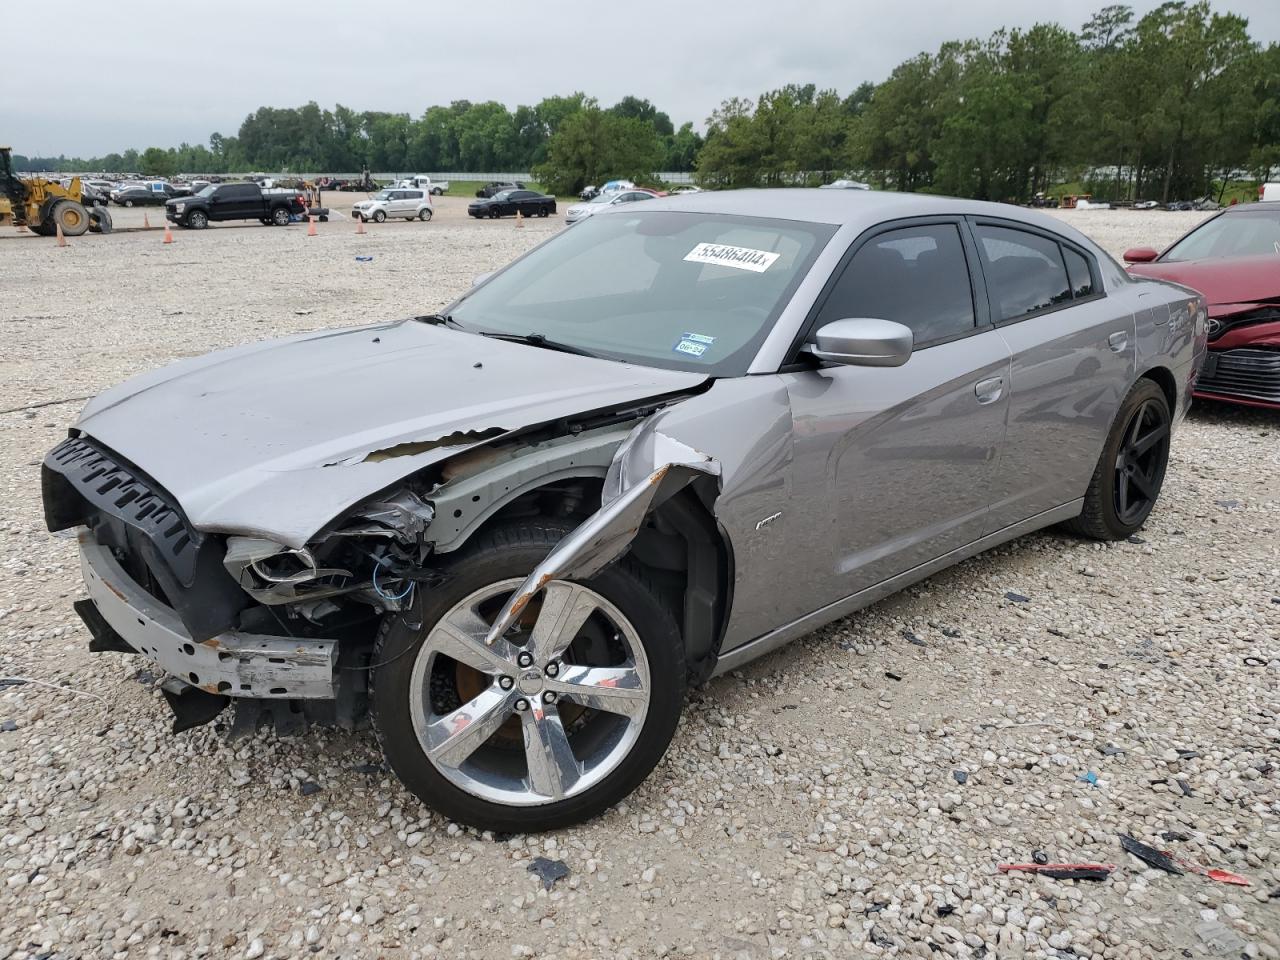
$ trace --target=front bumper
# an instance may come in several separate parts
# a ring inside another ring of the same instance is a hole
[[[202,642],[195,642],[175,611],[152,596],[129,576],[108,548],[98,543],[90,529],[81,527],[79,533],[82,576],[100,619],[134,650],[184,682],[209,693],[241,698],[332,699],[336,696],[335,671],[339,646],[337,640],[279,637],[227,630]],[[88,615],[84,619],[100,644],[111,639],[97,636],[103,625]]]
[[[1195,397],[1219,400],[1251,406],[1275,409],[1280,408],[1280,348],[1267,346],[1248,346],[1226,349],[1210,349],[1195,385]]]

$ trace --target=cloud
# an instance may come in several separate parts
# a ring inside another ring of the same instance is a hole
[[[0,129],[19,154],[96,155],[136,147],[206,141],[212,131],[234,135],[245,115],[260,106],[295,106],[306,102],[421,114],[430,104],[495,99],[512,107],[580,89],[608,106],[628,93],[649,99],[679,124],[691,120],[699,127],[724,98],[749,97],[792,81],[848,92],[865,80],[880,81],[900,62],[947,40],[989,35],[994,29],[1049,20],[1077,29],[1106,0],[1060,0],[1014,5],[1004,0],[921,0],[909,8],[838,0],[811,0],[803,4],[758,0],[698,4],[652,0],[637,11],[580,0],[545,0],[509,14],[495,8],[312,0],[306,5],[267,9],[246,0],[224,0],[212,14],[157,0],[137,0],[118,4],[70,0],[59,5],[59,19],[85,37],[93,23],[101,40],[77,57],[52,60],[40,44],[19,44],[8,50],[10,76],[23,78],[21,98],[11,93],[0,106]],[[1249,18],[1254,38],[1266,43],[1280,39],[1280,7],[1271,0],[1234,0],[1227,8]],[[1157,4],[1135,3],[1141,14]]]

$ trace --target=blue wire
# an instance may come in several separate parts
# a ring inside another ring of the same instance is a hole
[[[378,576],[380,568],[387,559],[384,555],[383,557],[375,557],[375,567],[372,576],[372,585],[376,593],[383,599],[390,601],[398,601],[403,599],[409,595],[413,588],[413,581],[408,581],[403,591],[396,595],[392,595],[386,592],[379,583]]]

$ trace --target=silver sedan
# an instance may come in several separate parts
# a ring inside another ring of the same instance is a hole
[[[979,552],[1054,523],[1102,541],[1131,536],[1157,505],[1175,426],[1186,411],[1206,345],[1205,303],[1191,290],[1130,276],[1083,234],[1032,211],[987,203],[861,191],[718,191],[612,206],[486,278],[440,314],[248,345],[146,373],[94,399],[44,465],[44,502],[49,529],[77,528],[88,598],[76,604],[98,651],[138,652],[161,666],[177,730],[210,720],[234,701],[238,726],[268,716],[293,727],[309,718],[354,725],[368,713],[391,767],[421,799],[458,821],[518,833],[586,819],[628,795],[659,762],[675,732],[687,689]]]

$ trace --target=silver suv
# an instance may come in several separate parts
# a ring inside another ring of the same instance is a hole
[[[354,204],[352,211],[352,216],[366,222],[370,220],[381,223],[390,218],[416,219],[427,221],[431,219],[433,212],[430,194],[426,189],[406,188],[383,189],[370,199]]]

